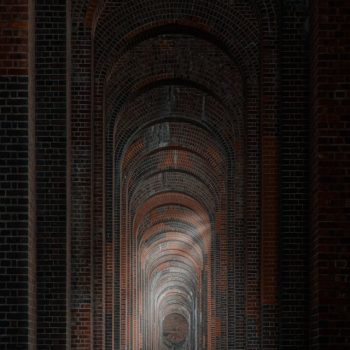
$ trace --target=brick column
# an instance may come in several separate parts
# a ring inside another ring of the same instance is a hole
[[[279,349],[305,349],[307,342],[307,321],[306,317],[307,293],[307,255],[308,233],[308,175],[309,171],[308,160],[308,123],[307,102],[308,97],[307,86],[307,67],[308,63],[307,50],[307,30],[306,23],[307,9],[304,1],[287,0],[283,2],[281,22],[281,112],[279,121],[280,129],[280,205],[281,211],[280,216],[279,275],[280,326]]]
[[[93,252],[94,260],[93,264],[94,306],[94,350],[105,350],[105,309],[104,305],[105,297],[104,295],[105,291],[104,283],[105,279],[105,241],[104,212],[104,160],[105,156],[104,149],[104,145],[105,141],[103,131],[102,96],[96,94],[94,97],[95,104],[94,105],[93,126],[94,138],[94,155],[93,168],[94,174],[93,178],[94,182],[93,199],[94,218],[93,223]]]
[[[91,30],[82,24],[77,24],[72,34],[72,113],[71,118],[72,140],[72,231],[71,284],[72,288],[71,293],[71,333],[71,349],[87,350],[92,348],[92,282],[91,278],[92,270],[92,238],[91,234],[92,214],[91,204],[92,194],[92,134],[91,125],[92,121],[91,106]]]
[[[34,100],[32,85],[33,77],[32,61],[28,62],[28,52],[33,57],[33,46],[30,42],[33,28],[32,7],[28,8],[28,2],[5,0],[1,2],[0,19],[0,157],[0,272],[1,279],[0,292],[0,348],[5,350],[32,349],[35,343],[35,218],[30,218],[28,214],[35,214],[35,189],[33,175],[35,161],[34,152],[34,143],[35,131],[32,104]]]
[[[263,349],[277,349],[278,325],[278,297],[277,293],[278,263],[278,160],[279,156],[278,152],[279,146],[277,130],[278,90],[278,68],[277,35],[276,30],[270,22],[268,28],[266,22],[262,42],[262,58],[261,67],[262,71],[261,82],[261,170],[261,279],[262,345]]]
[[[261,340],[260,313],[260,267],[259,263],[260,257],[260,217],[259,212],[260,182],[259,178],[260,164],[260,146],[257,141],[259,138],[259,106],[257,102],[258,91],[257,82],[251,82],[247,94],[247,101],[246,108],[247,112],[246,137],[246,148],[245,175],[246,183],[245,188],[246,202],[245,206],[246,238],[246,340],[246,350],[252,350],[259,349]]]
[[[38,267],[37,272],[38,320],[38,350],[64,349],[66,345],[66,331],[67,323],[66,304],[67,300],[66,275],[66,187],[67,183],[66,176],[66,49],[66,2],[58,0],[36,0],[36,116],[37,198],[37,259]]]

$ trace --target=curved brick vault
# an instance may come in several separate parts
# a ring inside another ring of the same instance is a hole
[[[0,133],[4,166],[0,166],[0,194],[4,194],[4,214],[0,211],[0,271],[5,293],[0,294],[0,349],[9,350],[303,350],[346,350],[350,344],[349,267],[349,240],[341,224],[348,221],[349,199],[340,200],[339,193],[349,195],[349,169],[348,125],[350,72],[342,62],[350,35],[340,35],[349,21],[348,1],[266,0],[4,0],[0,6],[1,53],[0,58],[0,85],[7,102],[0,109],[5,118]]]

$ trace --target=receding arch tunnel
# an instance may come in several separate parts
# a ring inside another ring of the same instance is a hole
[[[275,0],[195,1],[106,1],[76,0],[72,9],[72,42],[82,44],[91,38],[91,50],[84,55],[82,51],[72,58],[73,64],[90,61],[93,72],[91,82],[93,142],[93,178],[94,222],[102,226],[101,234],[94,232],[93,253],[104,258],[94,260],[93,320],[103,320],[101,329],[97,321],[93,331],[94,349],[147,350],[184,349],[189,350],[243,350],[277,346],[279,312],[277,287],[278,271],[277,236],[278,220],[277,216],[278,158],[274,152],[279,146],[277,115],[279,100],[277,82],[279,78],[278,54],[274,49],[279,37],[278,4]],[[78,348],[85,339],[78,328],[72,331],[73,346]],[[83,281],[74,286],[81,295],[87,291]],[[79,305],[75,321],[80,321],[86,309]],[[78,264],[85,255],[78,250],[72,258]],[[85,86],[82,78],[77,91]],[[76,158],[77,170],[82,166]]]
[[[260,191],[260,143],[251,142],[259,133],[261,117],[258,112],[261,84],[260,47],[258,43],[262,28],[259,16],[267,9],[258,2],[236,1],[232,6],[221,1],[214,7],[208,2],[198,2],[198,7],[181,7],[177,2],[148,7],[144,1],[135,1],[113,8],[100,7],[101,14],[96,10],[94,31],[96,80],[94,94],[103,105],[96,104],[95,111],[103,110],[105,145],[105,186],[106,264],[112,268],[106,273],[105,288],[113,292],[106,295],[106,338],[106,348],[151,350],[182,349],[190,350],[245,349],[247,336],[253,348],[259,346],[260,312],[250,307],[260,299],[258,268],[260,248],[258,241],[260,221],[256,211],[258,204],[253,197]],[[128,15],[132,11],[132,21],[114,21],[114,15]],[[272,11],[266,18],[271,29],[276,25]],[[141,14],[148,12],[153,19],[149,21]],[[250,245],[249,255],[244,254],[245,245]],[[277,316],[276,309],[268,314]]]
[[[120,175],[120,189],[116,188],[116,198],[120,192],[120,213],[115,213],[122,218],[119,244],[121,256],[120,268],[115,277],[124,286],[119,297],[126,302],[121,305],[121,319],[126,321],[121,325],[121,346],[132,344],[134,348],[158,349],[192,349],[213,348],[215,340],[215,329],[211,326],[217,310],[214,291],[216,283],[213,266],[221,264],[212,248],[215,242],[219,241],[219,234],[225,236],[226,232],[216,226],[216,214],[220,206],[225,188],[225,149],[216,135],[196,121],[189,118],[164,120],[156,115],[155,121],[132,134],[118,162]],[[227,298],[227,294],[223,291],[220,298]]]

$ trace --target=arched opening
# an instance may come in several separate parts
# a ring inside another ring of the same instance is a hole
[[[120,188],[116,187],[117,202],[120,202],[120,211],[116,211],[116,215],[120,217],[120,227],[118,244],[121,256],[120,269],[115,276],[123,287],[115,297],[123,301],[120,306],[121,334],[120,342],[122,347],[132,343],[135,348],[147,348],[160,349],[164,348],[164,338],[162,338],[162,321],[166,315],[180,309],[189,326],[188,336],[182,347],[188,349],[215,348],[215,315],[220,308],[216,306],[215,286],[217,282],[214,266],[219,266],[220,262],[213,249],[214,243],[227,240],[225,231],[216,225],[218,208],[222,205],[223,188],[225,188],[224,161],[224,150],[216,138],[205,128],[189,120],[171,120],[163,122],[157,118],[154,123],[147,124],[144,128],[139,128],[131,136],[121,155],[120,166]],[[223,291],[221,299],[227,299],[227,294]]]

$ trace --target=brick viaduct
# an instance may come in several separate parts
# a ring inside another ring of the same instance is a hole
[[[175,0],[1,0],[0,11],[0,350],[161,350],[170,349],[203,350],[350,350],[350,1],[341,0]]]

